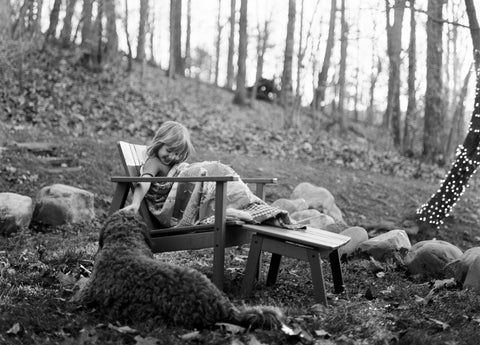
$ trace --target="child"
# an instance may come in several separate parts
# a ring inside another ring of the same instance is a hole
[[[141,170],[141,177],[170,176],[176,176],[179,171],[179,164],[185,161],[194,149],[187,128],[177,122],[171,121],[166,121],[161,126],[156,133],[151,143],[147,149],[147,158]],[[131,204],[124,209],[131,210],[138,212],[141,203],[144,198],[148,200],[150,205],[155,205],[156,208],[161,208],[173,183],[159,183],[141,182],[136,185],[133,195]]]

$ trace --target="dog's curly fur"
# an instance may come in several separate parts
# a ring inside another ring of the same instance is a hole
[[[109,217],[100,234],[99,249],[96,255],[93,272],[88,283],[81,292],[79,300],[87,305],[92,305],[111,318],[135,321],[139,321],[153,318],[160,319],[164,322],[189,328],[208,328],[219,322],[226,322],[252,328],[273,328],[279,326],[283,317],[281,311],[274,307],[253,307],[237,308],[206,276],[194,269],[178,266],[155,260],[150,248],[150,241],[146,227],[139,217],[131,212],[119,211]]]

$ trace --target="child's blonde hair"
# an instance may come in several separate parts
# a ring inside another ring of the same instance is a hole
[[[160,148],[164,145],[168,146],[178,157],[171,163],[176,164],[185,161],[194,150],[193,144],[191,143],[190,134],[187,128],[178,122],[172,121],[165,121],[157,131],[150,145],[147,149],[147,154],[150,158],[156,156]]]

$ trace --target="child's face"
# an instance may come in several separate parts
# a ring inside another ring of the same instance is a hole
[[[178,161],[178,154],[172,149],[166,145],[162,145],[158,151],[157,156],[162,163],[168,166],[172,165]]]

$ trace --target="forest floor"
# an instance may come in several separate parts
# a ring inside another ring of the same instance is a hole
[[[315,304],[308,264],[289,259],[282,262],[277,284],[265,287],[266,259],[263,263],[262,276],[250,298],[240,299],[239,291],[249,246],[228,249],[225,293],[238,305],[274,305],[284,310],[291,331],[279,330],[250,332],[220,325],[211,330],[195,330],[152,323],[121,324],[116,320],[106,320],[91,310],[79,307],[70,302],[78,280],[89,275],[93,266],[99,230],[105,219],[114,188],[108,177],[122,173],[115,143],[119,138],[146,144],[161,121],[172,119],[185,123],[191,130],[196,152],[189,160],[218,160],[230,165],[244,177],[279,177],[278,185],[269,187],[266,201],[288,196],[299,182],[308,182],[331,190],[348,224],[363,226],[373,234],[391,229],[409,227],[415,210],[438,188],[441,179],[449,167],[426,166],[413,159],[404,159],[393,152],[381,129],[354,124],[340,137],[335,127],[329,132],[324,129],[330,118],[303,111],[297,118],[298,128],[283,130],[284,110],[278,106],[261,102],[242,108],[232,104],[233,93],[186,78],[167,79],[161,70],[147,65],[142,78],[139,66],[129,76],[119,69],[92,74],[75,65],[75,56],[61,55],[56,51],[32,58],[32,65],[26,67],[22,86],[12,79],[10,87],[4,89],[0,115],[0,190],[34,197],[41,187],[55,183],[62,183],[92,191],[95,195],[96,219],[91,223],[53,227],[37,224],[18,234],[0,240],[0,344],[342,344],[477,344],[480,333],[480,295],[455,287],[433,289],[434,281],[418,282],[408,276],[401,262],[382,263],[381,271],[372,268],[368,259],[353,259],[342,264],[346,289],[343,294],[334,295],[329,268],[325,265],[329,308]],[[468,189],[444,225],[437,229],[411,237],[412,244],[421,239],[437,238],[453,243],[463,250],[480,245],[478,180],[475,176]],[[193,267],[211,277],[212,249],[160,254],[157,259]],[[54,148],[47,152],[31,151],[16,144],[27,142],[51,143]],[[49,157],[62,158],[63,166],[53,166]]]

